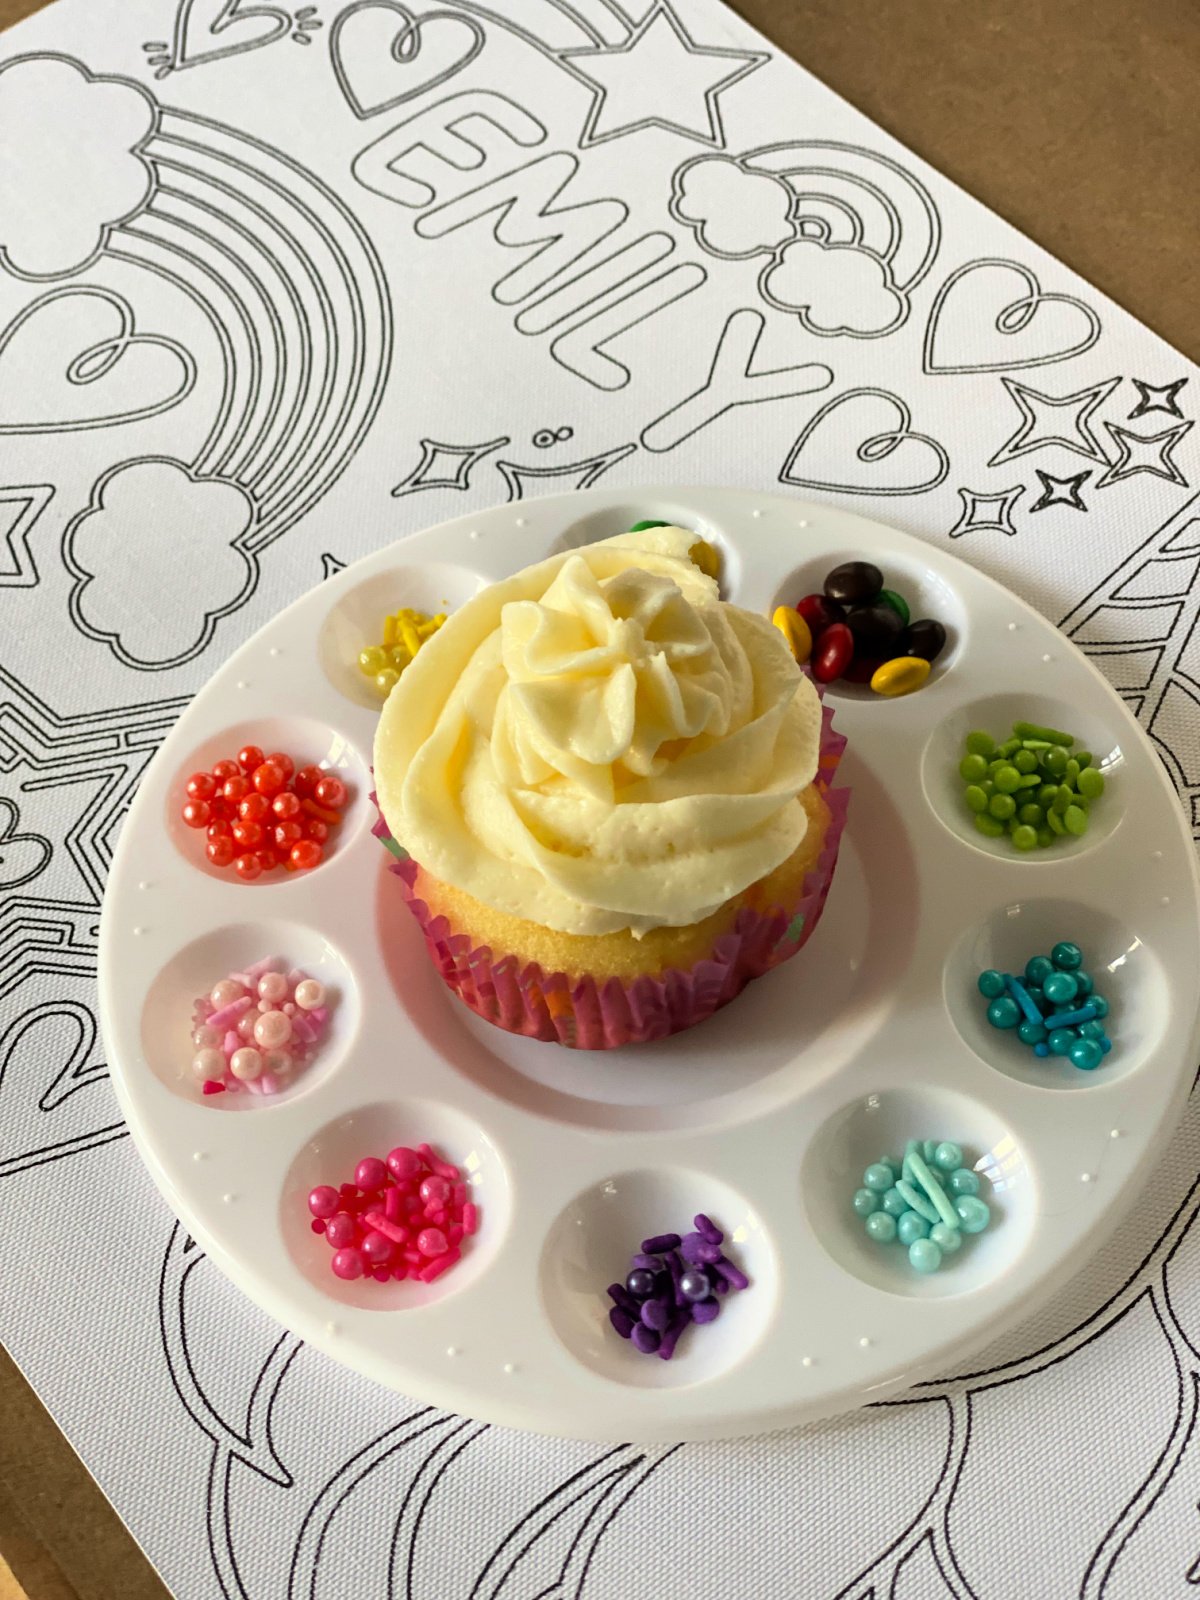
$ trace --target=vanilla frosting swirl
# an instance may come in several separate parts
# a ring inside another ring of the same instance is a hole
[[[553,557],[483,591],[459,609],[421,650],[385,703],[375,740],[375,776],[380,807],[392,833],[426,871],[495,908],[564,932],[590,935],[694,924],[780,864],[801,844],[807,819],[796,797],[816,776],[821,718],[816,693],[767,619],[719,600],[717,586],[687,556],[697,535],[675,527],[625,535]]]

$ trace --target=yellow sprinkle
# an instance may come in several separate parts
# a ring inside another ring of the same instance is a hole
[[[384,618],[382,643],[385,648],[391,648],[396,642],[396,628],[395,619],[390,615]]]
[[[811,632],[805,619],[791,607],[780,604],[775,610],[772,616],[772,623],[780,631],[794,659],[801,664],[807,662],[811,655],[813,642]]]
[[[870,687],[876,693],[886,697],[899,697],[915,691],[924,685],[930,674],[930,663],[922,658],[909,656],[895,658],[883,663],[876,671],[870,681]]]
[[[399,625],[400,637],[411,656],[415,657],[421,647],[421,641],[412,622],[407,619],[402,619]]]
[[[720,575],[720,556],[716,547],[708,541],[699,539],[689,550],[689,556],[694,565],[705,575],[716,581]]]

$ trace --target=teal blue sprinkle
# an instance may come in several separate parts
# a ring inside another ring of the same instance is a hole
[[[903,1177],[896,1186],[911,1208],[914,1211],[930,1224],[936,1223],[939,1219],[938,1211],[918,1188]]]
[[[898,1238],[903,1245],[910,1246],[916,1240],[928,1237],[930,1232],[930,1225],[923,1216],[911,1210],[906,1212],[899,1218],[897,1226]]]

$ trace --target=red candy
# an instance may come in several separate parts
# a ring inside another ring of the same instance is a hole
[[[825,628],[815,646],[812,661],[813,674],[820,683],[829,683],[842,676],[850,665],[854,654],[854,638],[849,628],[844,623],[836,622]]]
[[[412,1278],[427,1284],[435,1280],[461,1259],[461,1245],[478,1230],[478,1209],[466,1199],[467,1190],[457,1168],[441,1160],[427,1144],[415,1148],[395,1147],[383,1161],[369,1155],[356,1163],[354,1183],[316,1186],[307,1196],[313,1234],[323,1237],[333,1253],[329,1264],[334,1275],[348,1282],[366,1276],[381,1283]],[[426,1225],[399,1220],[422,1210],[421,1196],[428,1188],[430,1193],[445,1194],[446,1203]]]
[[[798,601],[795,608],[807,624],[815,642],[825,629],[844,620],[844,610],[837,602],[831,600],[822,594],[811,594]]]
[[[208,861],[220,870],[230,867],[246,883],[281,868],[289,872],[309,871],[321,863],[330,829],[341,823],[341,809],[350,797],[344,780],[312,764],[297,769],[292,757],[281,751],[265,756],[259,746],[249,743],[240,749],[236,760],[218,759],[209,772],[196,771],[185,782],[187,798],[179,812],[187,827],[206,830],[205,851]]]

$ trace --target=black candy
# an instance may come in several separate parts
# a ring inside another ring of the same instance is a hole
[[[864,604],[875,600],[883,586],[883,574],[874,564],[863,561],[852,561],[837,566],[827,574],[824,584],[824,592],[827,598],[844,605],[855,605]]]
[[[854,607],[847,614],[846,623],[854,636],[857,653],[860,649],[867,655],[887,658],[897,653],[896,647],[904,631],[904,624],[896,611],[885,602]]]
[[[947,636],[945,627],[938,621],[933,619],[919,619],[910,623],[907,629],[905,639],[905,653],[932,662],[940,653],[945,645]]]

